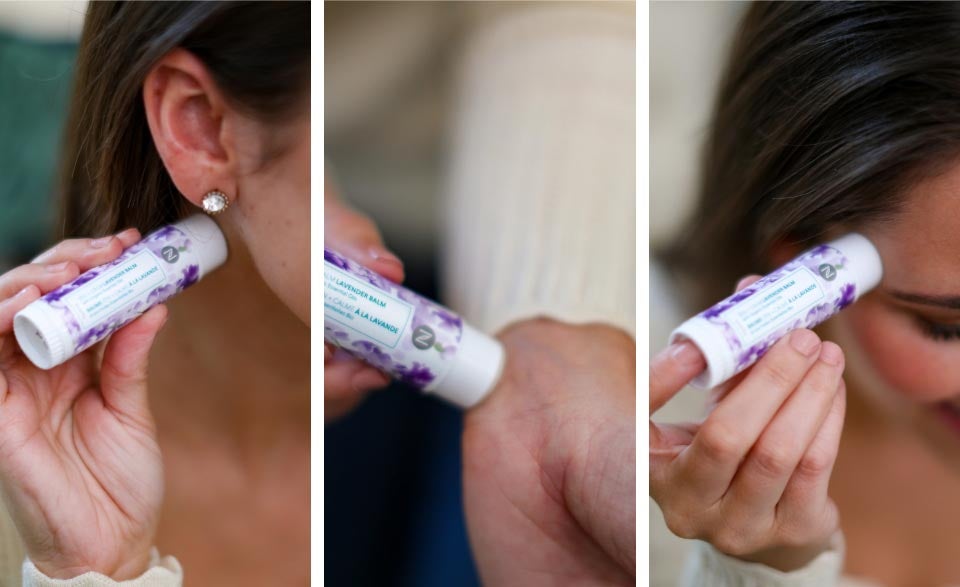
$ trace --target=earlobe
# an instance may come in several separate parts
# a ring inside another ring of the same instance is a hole
[[[225,142],[228,127],[226,103],[204,64],[187,50],[177,49],[168,54],[155,65],[145,79],[143,87],[143,98],[146,117],[157,151],[177,189],[196,206],[200,207],[205,194],[217,188],[228,193],[236,191],[232,181],[232,167],[231,152]]]

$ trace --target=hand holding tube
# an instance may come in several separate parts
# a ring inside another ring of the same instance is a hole
[[[102,348],[102,361],[95,347],[49,370],[39,369],[20,352],[12,331],[13,315],[39,297],[76,278],[80,273],[117,258],[124,249],[141,240],[138,232],[133,230],[95,240],[65,240],[30,263],[13,269],[0,277],[0,484],[5,505],[14,520],[31,560],[43,574],[56,578],[68,578],[93,570],[119,580],[134,578],[146,570],[162,499],[163,483],[162,463],[147,399],[147,358],[154,339],[166,318],[166,306],[158,305],[116,332]]]
[[[822,342],[811,330],[797,329],[778,341],[754,366],[713,391],[714,404],[707,418],[699,423],[667,425],[650,422],[650,492],[661,508],[669,528],[680,537],[705,540],[724,553],[787,571],[802,567],[824,550],[838,526],[838,513],[826,492],[839,444],[845,408],[845,388],[842,378],[844,360],[841,348],[830,342]],[[650,414],[654,414],[691,379],[703,371],[706,362],[693,345],[685,341],[668,347],[651,361],[650,384]],[[757,279],[741,280],[738,291]]]
[[[348,207],[341,201],[329,180],[325,186],[324,203],[324,216],[325,244],[390,280],[399,283],[403,281],[404,273],[402,262],[386,249],[376,225],[366,216]],[[329,421],[345,414],[355,407],[369,391],[387,386],[389,378],[383,373],[330,344],[324,343],[324,366],[325,420]]]

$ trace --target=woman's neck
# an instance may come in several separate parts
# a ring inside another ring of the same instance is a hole
[[[263,449],[308,439],[310,422],[310,330],[277,297],[261,279],[248,253],[241,247],[231,246],[231,258],[225,265],[169,302],[170,316],[154,347],[150,369],[151,403],[162,442],[174,440],[191,445],[212,442],[229,444],[225,448],[247,457],[263,453]]]

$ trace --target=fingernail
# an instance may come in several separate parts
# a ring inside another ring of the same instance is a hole
[[[123,238],[132,237],[138,234],[138,230],[132,227],[124,230],[115,235],[119,238]]]
[[[46,271],[53,273],[61,272],[67,268],[69,264],[69,261],[65,261],[57,264],[49,265],[46,267]]]
[[[14,298],[19,298],[24,296],[31,290],[33,286],[32,285],[28,285],[22,289],[14,295]]]
[[[365,370],[353,376],[351,383],[355,392],[364,392],[385,386],[388,381],[384,374],[374,371]]]
[[[671,357],[677,362],[684,365],[692,365],[696,363],[705,361],[702,355],[695,345],[688,341],[683,341],[673,345],[671,351]]]
[[[822,345],[819,358],[823,362],[833,366],[840,366],[843,362],[844,359],[842,351],[836,344],[825,344]]]
[[[790,343],[795,349],[806,356],[810,356],[820,346],[820,341],[816,334],[809,330],[803,329],[794,331],[790,335]]]
[[[90,242],[90,246],[93,248],[102,248],[106,247],[110,243],[113,238],[113,236],[100,237],[102,238],[95,239]]]
[[[397,264],[401,266],[403,265],[402,261],[394,254],[382,247],[374,246],[369,249],[368,252],[369,256],[374,260],[378,260]]]

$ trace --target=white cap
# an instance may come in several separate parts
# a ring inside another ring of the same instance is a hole
[[[694,343],[706,360],[707,368],[689,383],[693,386],[702,389],[712,388],[733,376],[735,372],[734,356],[731,352],[720,328],[698,315],[687,320],[672,332],[669,339],[669,345],[684,340]]]
[[[850,271],[850,275],[855,285],[855,294],[858,298],[878,285],[882,278],[882,263],[879,253],[872,243],[865,237],[857,233],[850,233],[826,244],[841,251],[850,262],[844,269]]]
[[[23,353],[36,365],[42,369],[50,369],[69,359],[73,355],[74,342],[64,321],[54,314],[43,300],[36,300],[18,312],[14,317],[13,327],[16,339]]]
[[[467,409],[479,403],[492,389],[498,381],[502,371],[505,355],[503,347],[499,341],[464,323],[459,347],[448,372],[438,383],[435,388],[427,390],[462,408]]]
[[[218,226],[210,217],[203,214],[196,214],[172,224],[183,231],[197,245],[193,252],[199,262],[200,279],[202,278],[225,262],[228,253],[226,239]]]

